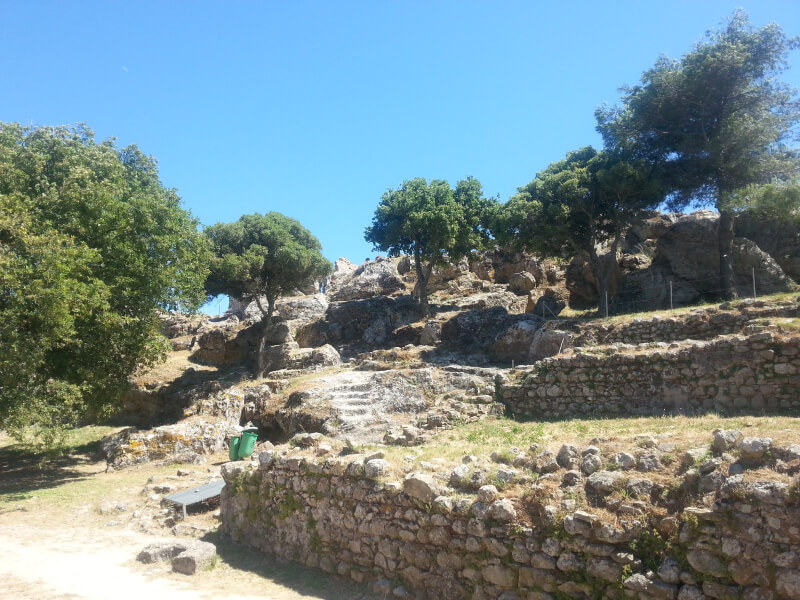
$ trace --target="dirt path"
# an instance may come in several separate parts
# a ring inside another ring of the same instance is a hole
[[[0,431],[0,600],[210,600],[232,598],[248,600],[370,600],[374,597],[363,588],[348,581],[291,563],[282,562],[241,546],[219,542],[213,532],[219,524],[211,512],[193,514],[181,525],[207,532],[205,538],[217,544],[219,558],[213,568],[188,576],[172,572],[169,562],[144,565],[134,559],[145,546],[160,541],[175,540],[170,528],[153,522],[144,529],[135,514],[151,512],[149,495],[142,490],[148,481],[154,479],[186,488],[205,482],[226,457],[213,455],[206,468],[199,468],[196,477],[174,477],[178,466],[145,465],[127,470],[105,472],[105,461],[97,462],[78,454],[39,468],[37,461],[4,448]],[[102,510],[102,505],[108,502],[126,505],[122,512]]]
[[[289,580],[286,585],[251,572],[241,572],[224,567],[190,577],[171,573],[168,565],[140,565],[133,559],[145,545],[164,539],[123,529],[111,528],[104,529],[65,527],[49,528],[46,524],[27,515],[21,522],[15,522],[19,513],[0,514],[0,548],[2,552],[0,563],[0,598],[42,600],[140,600],[144,598],[178,600],[233,598],[244,600],[284,600],[366,598],[363,592],[342,581],[331,580],[320,593],[307,594],[300,590],[308,585],[308,581],[296,581],[294,590]],[[311,577],[320,578],[321,574],[313,573]],[[284,572],[280,578],[287,579]]]

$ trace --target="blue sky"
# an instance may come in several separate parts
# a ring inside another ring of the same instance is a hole
[[[154,2],[0,0],[0,120],[39,125],[89,123],[100,139],[114,136],[120,146],[133,143],[159,160],[163,184],[177,188],[186,205],[205,225],[234,220],[243,214],[275,210],[298,219],[320,239],[327,258],[347,257],[356,262],[375,254],[362,237],[383,192],[415,176],[456,181],[471,174],[482,182],[486,194],[505,200],[551,162],[583,144],[601,145],[594,128],[593,109],[604,103],[616,104],[621,84],[634,84],[662,53],[677,58],[741,6],[757,27],[774,20],[790,35],[800,35],[799,0],[561,1],[349,1],[219,2],[161,0]],[[783,79],[800,88],[800,52],[795,51]]]

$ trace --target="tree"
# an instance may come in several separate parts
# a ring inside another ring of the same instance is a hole
[[[114,411],[132,373],[139,367],[154,364],[167,350],[166,340],[159,334],[159,311],[196,308],[203,300],[205,240],[197,230],[197,221],[181,208],[178,195],[160,184],[155,161],[132,146],[118,151],[111,140],[96,144],[88,127],[25,128],[15,124],[0,124],[0,335],[3,351],[0,361],[0,426],[20,438],[31,425],[43,430],[46,442],[55,442],[59,430],[89,417],[101,418]]]
[[[471,177],[458,182],[454,191],[444,180],[432,180],[429,184],[423,177],[405,181],[398,189],[385,192],[373,216],[372,225],[365,229],[365,240],[373,244],[374,248],[393,256],[408,254],[413,256],[417,280],[415,295],[424,316],[428,314],[429,308],[427,287],[434,266],[457,260],[483,245],[489,239],[488,219],[496,203],[493,199],[484,199],[481,182]]]
[[[218,223],[205,229],[205,234],[210,242],[214,255],[210,264],[210,273],[206,283],[208,295],[227,294],[241,301],[255,301],[263,315],[262,324],[263,332],[270,326],[277,299],[320,278],[325,277],[332,271],[332,264],[321,255],[321,243],[298,221],[276,212],[246,215],[232,223]],[[257,378],[263,373],[264,342],[262,337],[255,370]]]
[[[720,284],[726,299],[735,295],[732,253],[734,222],[733,204],[738,190],[750,185],[767,183],[773,180],[797,177],[798,154],[784,145],[800,119],[800,104],[794,96],[795,92],[776,79],[787,66],[786,58],[790,50],[798,47],[798,38],[787,38],[779,26],[771,24],[756,30],[751,26],[744,11],[737,11],[723,30],[707,32],[706,39],[678,61],[662,57],[651,70],[645,72],[639,85],[626,89],[621,108],[597,110],[598,127],[608,147],[625,148],[639,157],[661,166],[669,182],[668,199],[672,208],[712,204],[719,211],[718,243],[720,258]]]
[[[613,153],[599,152],[589,146],[567,154],[565,159],[551,164],[507,202],[498,213],[493,229],[494,236],[501,244],[550,256],[566,256],[577,253],[586,254],[597,281],[600,313],[607,313],[607,296],[612,278],[617,268],[618,250],[622,235],[644,210],[657,204],[661,197],[658,181],[644,163],[627,160]]]

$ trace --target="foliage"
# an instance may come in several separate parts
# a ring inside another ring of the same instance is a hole
[[[550,256],[563,257],[576,253],[587,256],[598,283],[598,292],[602,304],[617,262],[617,253],[622,234],[639,216],[643,209],[655,206],[662,196],[658,180],[644,161],[627,160],[622,156],[608,152],[599,152],[589,146],[567,154],[565,159],[551,164],[548,168],[538,173],[533,181],[520,189],[497,214],[493,228],[494,235],[501,244]],[[600,256],[598,248],[606,246],[606,256]]]
[[[152,365],[166,350],[164,338],[159,334],[159,310],[195,309],[203,300],[205,242],[197,230],[197,221],[181,207],[177,194],[160,183],[155,160],[131,146],[118,151],[110,139],[98,144],[86,126],[26,128],[16,124],[0,124],[0,342],[4,350],[0,358],[0,425],[20,437],[27,426],[40,427],[38,438],[52,445],[58,438],[58,430],[82,419],[107,415],[114,410],[130,375],[140,366]]]
[[[738,211],[746,211],[757,218],[766,220],[771,219],[780,221],[785,223],[800,224],[800,180],[777,182],[764,185],[756,185],[748,186],[731,197],[731,208]]]
[[[406,181],[396,190],[388,190],[382,197],[373,217],[372,225],[365,229],[365,239],[377,249],[393,256],[408,254],[413,256],[418,282],[415,293],[424,314],[428,312],[427,284],[434,266],[457,260],[467,255],[472,251],[483,246],[489,239],[487,224],[496,204],[495,200],[484,198],[481,184],[473,177],[458,182],[454,190],[445,180],[434,180],[427,182],[423,177]]]
[[[796,177],[798,166],[798,152],[785,146],[800,118],[800,105],[793,91],[776,78],[787,66],[786,57],[798,44],[798,38],[788,38],[775,23],[756,30],[742,11],[736,11],[725,28],[707,33],[706,39],[679,60],[661,57],[654,67],[643,74],[640,84],[627,89],[620,108],[597,110],[596,117],[607,147],[624,149],[643,159],[660,165],[668,183],[670,205],[677,208],[692,204],[713,204],[721,214],[719,233],[721,281],[729,297],[733,292],[733,273],[731,251],[733,240],[733,202],[737,191],[749,185]]]
[[[262,324],[264,333],[270,325],[277,299],[328,275],[332,269],[331,263],[321,255],[321,243],[298,221],[276,212],[246,215],[232,223],[219,223],[206,229],[205,233],[212,246],[214,255],[210,262],[210,273],[206,283],[208,295],[226,294],[245,302],[255,300],[263,315]],[[265,336],[262,336],[254,369],[255,378],[263,376],[265,369]]]
[[[245,215],[233,223],[219,223],[205,229],[205,233],[211,244],[214,252],[206,285],[209,295],[227,294],[241,301],[256,301],[265,318],[265,325],[269,324],[277,298],[312,283],[315,279],[327,276],[332,271],[332,265],[321,255],[321,243],[300,222],[276,212],[262,214]],[[263,307],[262,298],[266,298],[267,306]]]

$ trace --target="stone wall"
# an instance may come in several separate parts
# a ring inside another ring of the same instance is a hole
[[[520,498],[498,498],[494,486],[484,486],[474,496],[454,498],[429,475],[408,474],[402,482],[382,482],[386,461],[362,455],[326,459],[297,454],[277,456],[273,450],[260,454],[260,464],[227,463],[222,470],[227,484],[222,494],[222,531],[233,540],[271,554],[360,581],[373,582],[377,591],[400,598],[536,600],[623,598],[698,600],[706,598],[787,599],[800,597],[800,515],[797,482],[745,482],[742,475],[729,477],[720,490],[707,497],[710,507],[690,507],[673,514],[642,511],[632,502],[627,514],[612,515],[601,509],[546,506],[538,513],[529,509],[536,504],[535,494]],[[604,472],[591,476],[598,490]]]
[[[722,414],[776,412],[800,409],[800,336],[763,332],[749,335],[732,335],[709,341],[689,341],[679,344],[660,343],[636,345],[619,344],[601,347],[577,349],[570,353],[542,360],[528,371],[500,386],[499,393],[508,410],[521,419],[593,415],[598,416],[688,414],[716,411]]]

